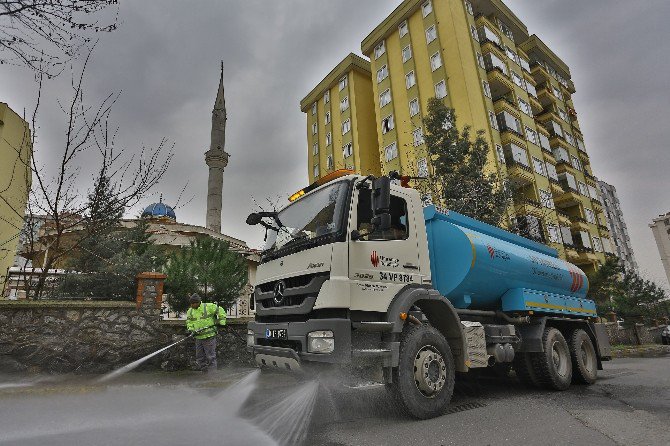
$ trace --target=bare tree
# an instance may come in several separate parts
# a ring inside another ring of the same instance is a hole
[[[32,119],[33,132],[30,137],[34,153],[28,164],[20,157],[21,147],[16,148],[17,156],[25,167],[29,168],[33,179],[26,211],[25,251],[31,256],[40,253],[42,257],[39,281],[32,291],[37,298],[42,295],[49,270],[76,251],[83,242],[96,235],[95,231],[83,231],[84,223],[88,227],[96,227],[90,219],[95,218],[91,210],[95,203],[88,200],[80,179],[82,155],[86,154],[86,170],[90,175],[91,184],[103,172],[113,185],[114,195],[109,212],[123,211],[139,202],[161,179],[166,172],[173,155],[171,147],[164,138],[155,148],[142,147],[139,153],[128,154],[125,149],[117,147],[116,140],[118,129],[110,126],[110,113],[119,96],[114,93],[110,94],[96,106],[89,105],[84,98],[84,78],[93,48],[91,47],[80,72],[72,76],[72,97],[66,105],[60,105],[66,118],[63,149],[55,169],[49,169],[37,156],[36,144],[37,112],[40,107],[43,73],[38,74],[39,87],[37,104]],[[19,215],[24,215],[24,209],[13,206],[12,211]],[[10,203],[1,191],[0,198],[6,205]],[[26,285],[31,286],[28,279]]]
[[[24,65],[35,71],[50,77],[60,74],[65,67],[67,61],[77,58],[93,41],[92,37],[97,33],[114,31],[117,27],[118,0],[0,0],[0,64]]]

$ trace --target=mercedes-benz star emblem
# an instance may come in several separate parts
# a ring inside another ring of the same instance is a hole
[[[279,281],[275,284],[274,289],[274,301],[277,305],[281,304],[284,299],[284,294],[286,287],[286,285],[284,281]]]

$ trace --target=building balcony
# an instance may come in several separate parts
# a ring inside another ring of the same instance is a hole
[[[572,207],[581,204],[581,197],[577,190],[571,189],[564,190],[563,194],[553,197],[557,208],[563,209]]]
[[[502,127],[499,129],[501,136],[501,141],[504,146],[513,143],[523,148],[526,148],[526,143],[523,135],[522,135],[515,130],[513,130],[507,127]]]
[[[495,67],[488,70],[487,71],[489,82],[490,89],[493,97],[500,97],[506,94],[514,91],[514,83],[498,68]]]
[[[530,184],[534,184],[535,179],[533,172],[531,168],[515,161],[510,160],[506,162],[508,175],[510,180],[514,186],[518,187],[525,186]]]
[[[591,198],[593,199],[591,199],[594,210],[597,213],[602,213],[603,211],[602,203],[597,199]]]
[[[588,222],[583,218],[579,216],[570,216],[571,228],[575,230],[581,231],[581,230],[585,231],[589,231],[591,227],[590,226]]]
[[[534,115],[536,115],[542,112],[544,108],[538,97],[534,96],[531,94],[528,95],[529,98],[529,102],[533,111]]]
[[[532,215],[538,218],[544,218],[546,211],[539,202],[529,199],[523,199],[519,200],[515,200],[514,206],[516,215]]]
[[[544,67],[537,63],[531,63],[531,73],[537,84],[543,83],[551,79],[551,75],[548,72]]]
[[[506,55],[504,49],[495,42],[491,40],[487,39],[480,38],[480,44],[482,49],[482,53],[484,54],[489,52],[493,53],[501,59],[506,61]]]
[[[572,223],[569,215],[557,209],[556,212],[558,219],[560,224],[564,226],[570,226]]]
[[[556,167],[557,173],[569,173],[573,175],[574,176],[577,172],[571,164],[564,160],[558,160],[556,164]]]
[[[501,112],[505,111],[520,119],[520,113],[517,104],[513,103],[515,102],[507,96],[503,96],[494,100],[494,110],[497,116]]]
[[[548,108],[557,103],[557,98],[553,94],[550,87],[549,88],[546,83],[542,85],[537,88],[538,96],[538,101],[542,104],[543,108]]]
[[[604,237],[609,238],[610,236],[610,232],[608,227],[604,225],[600,224],[597,224],[601,237]]]
[[[549,180],[552,193],[555,196],[559,196],[565,193],[565,191],[558,181],[550,178]]]
[[[562,147],[569,151],[572,147],[563,137],[557,134],[553,134],[550,138],[550,146],[553,148],[558,147]]]

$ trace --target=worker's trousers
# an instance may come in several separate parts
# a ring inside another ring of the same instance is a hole
[[[216,335],[206,339],[196,339],[195,343],[196,347],[196,363],[201,370],[209,372],[217,369],[216,348]]]

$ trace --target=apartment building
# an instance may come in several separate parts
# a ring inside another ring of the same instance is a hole
[[[349,169],[366,175],[371,174],[380,175],[379,153],[377,147],[377,133],[375,118],[370,62],[354,54],[350,54],[331,71],[301,102],[301,109],[307,116],[308,165],[310,183],[322,176],[337,169]]]
[[[31,135],[28,123],[5,103],[0,102],[0,194],[2,198],[0,202],[0,289],[4,285],[8,270],[14,263],[21,231],[24,223],[23,219],[32,179],[32,172],[30,166],[32,151]]]
[[[575,91],[569,68],[538,36],[529,34],[528,29],[501,0],[405,0],[362,41],[361,51],[369,58],[377,142],[381,172],[396,170],[406,174],[423,176],[431,171],[423,136],[428,100],[435,96],[456,111],[458,127],[470,126],[474,131],[482,130],[490,148],[487,168],[509,183],[514,191],[514,203],[509,213],[509,226],[532,238],[556,248],[562,257],[581,266],[587,272],[594,270],[613,251],[596,181],[593,175],[572,98]],[[310,104],[301,104],[304,110]]]
[[[634,256],[631,242],[621,208],[620,202],[615,187],[601,180],[597,180],[598,187],[601,194],[604,213],[605,214],[615,253],[622,263],[625,269],[637,272],[638,266]]]
[[[670,282],[670,211],[666,215],[661,215],[653,220],[651,224],[649,225],[655,238],[661,259],[669,284]]]

